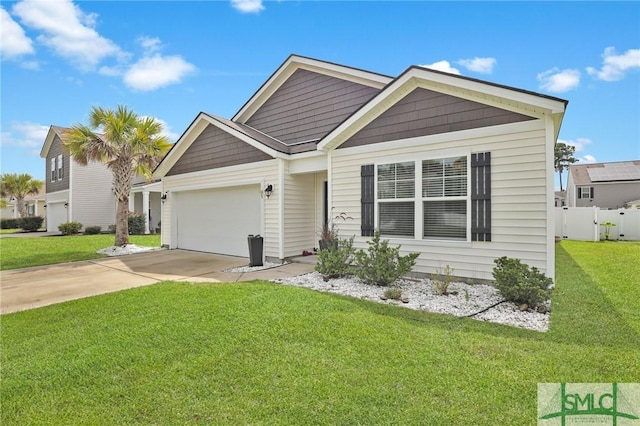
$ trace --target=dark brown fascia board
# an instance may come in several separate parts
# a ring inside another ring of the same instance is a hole
[[[360,68],[345,65],[337,63],[306,56],[295,54],[290,54],[275,70],[263,83],[249,98],[232,117],[231,121],[235,121],[240,113],[256,96],[271,80],[282,68],[288,61],[294,57],[320,62],[325,64],[347,68],[356,71],[364,72],[377,75],[383,77],[393,79],[393,76],[386,75],[381,73],[371,71]]]

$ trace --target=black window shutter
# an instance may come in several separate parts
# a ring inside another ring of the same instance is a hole
[[[375,175],[374,170],[374,165],[365,165],[361,166],[361,236],[374,236],[374,207],[375,203],[374,184],[374,179]]]
[[[590,187],[590,198],[593,199],[594,197],[594,187]]]
[[[490,151],[483,153],[476,153],[471,155],[471,170],[472,174],[471,181],[471,208],[472,212],[471,217],[471,231],[472,241],[491,241],[491,186]]]

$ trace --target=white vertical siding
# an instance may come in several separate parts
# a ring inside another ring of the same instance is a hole
[[[450,149],[465,149],[474,152],[491,152],[492,206],[492,242],[441,242],[406,239],[391,239],[391,244],[402,244],[402,252],[420,252],[414,272],[432,273],[448,264],[455,269],[455,275],[469,278],[490,279],[495,259],[502,256],[515,257],[546,272],[548,268],[548,255],[547,232],[554,224],[548,224],[547,185],[548,176],[553,176],[553,163],[548,161],[547,149],[553,149],[547,145],[544,120],[534,120],[529,122],[510,124],[488,128],[415,138],[354,148],[337,149],[331,153],[331,205],[335,211],[345,212],[355,219],[341,224],[341,236],[356,235],[355,246],[365,249],[367,238],[360,237],[360,165],[382,161],[389,157],[407,155],[423,158],[438,156]]]
[[[175,219],[172,215],[172,204],[174,200],[171,194],[179,191],[243,185],[250,183],[260,183],[261,187],[266,183],[276,183],[278,178],[278,164],[276,159],[254,163],[164,177],[162,193],[168,192],[168,196],[163,206],[162,225],[162,244],[174,248],[175,242],[171,240],[175,235],[175,231],[172,227]],[[269,199],[263,196],[264,217],[263,230],[265,256],[278,258],[280,249],[278,242],[279,238],[278,202],[282,192],[277,187]]]
[[[85,227],[90,226],[101,226],[103,230],[107,230],[108,226],[115,223],[116,202],[112,187],[112,173],[103,163],[90,162],[85,166],[70,160],[70,184],[71,198],[70,202],[71,212],[71,220],[79,222]]]

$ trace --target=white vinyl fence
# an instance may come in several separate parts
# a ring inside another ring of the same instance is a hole
[[[555,221],[555,235],[564,239],[576,240],[597,241],[605,239],[605,227],[600,224],[608,221],[616,225],[610,228],[609,240],[619,240],[640,241],[640,209],[631,209],[603,210],[597,207],[563,207],[561,208],[556,208]]]

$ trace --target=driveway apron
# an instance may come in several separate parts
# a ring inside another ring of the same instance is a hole
[[[61,264],[4,271],[0,271],[0,314],[8,313],[40,307],[71,300],[148,285],[167,280],[197,282],[230,282],[282,278],[307,273],[313,271],[313,266],[294,263],[264,270],[244,273],[236,272],[223,272],[227,269],[247,265],[249,260],[245,258],[179,250],[158,250],[158,251]]]

